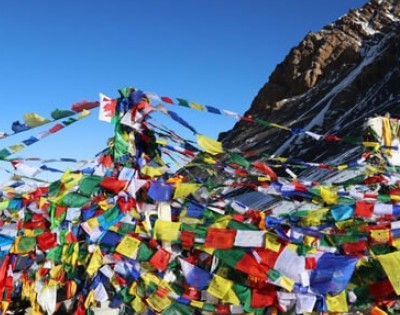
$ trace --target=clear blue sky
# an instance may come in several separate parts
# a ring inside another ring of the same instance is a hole
[[[133,86],[162,95],[190,99],[200,103],[243,113],[277,64],[282,61],[292,46],[296,45],[308,31],[316,31],[345,13],[364,4],[366,0],[281,0],[277,1],[257,0],[233,0],[229,1],[215,0],[192,1],[170,0],[137,1],[125,0],[28,0],[24,1],[0,1],[0,84],[1,106],[0,131],[11,132],[11,122],[21,119],[26,112],[36,112],[48,118],[53,108],[69,109],[72,103],[84,99],[97,100],[99,91],[116,98],[118,87]],[[92,117],[40,142],[19,154],[24,157],[39,156],[46,158],[74,157],[79,158],[90,158],[104,147],[107,138],[113,134],[111,126],[97,120],[97,111],[93,111]],[[183,109],[179,112],[202,133],[214,137],[220,132],[231,128],[235,122],[228,118]],[[27,138],[41,130],[34,130],[0,142],[0,148]]]

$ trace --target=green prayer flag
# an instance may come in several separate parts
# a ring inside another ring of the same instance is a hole
[[[174,302],[176,303],[173,303],[165,309],[163,310],[161,314],[164,315],[192,315],[194,312],[193,308],[192,308],[189,306]]]
[[[267,127],[271,127],[272,125],[270,122],[260,119],[257,118],[255,119],[256,123],[263,125]]]
[[[214,312],[216,308],[217,307],[213,304],[208,303],[204,303],[202,309],[203,310],[209,312]]]
[[[62,251],[62,246],[60,245],[52,248],[47,252],[46,259],[53,261],[54,263],[58,263],[61,261]]]
[[[241,230],[256,231],[258,230],[257,226],[253,225],[254,224],[249,224],[233,220],[231,220],[228,224],[228,228],[237,230]]]
[[[3,148],[5,149],[0,150],[0,159],[4,159],[11,155],[12,154],[7,148]]]
[[[353,144],[357,144],[361,143],[362,139],[360,137],[356,137],[346,136],[342,138],[342,141],[345,142]]]
[[[36,244],[36,237],[32,237],[22,236],[19,238],[19,242],[17,244],[17,248],[18,252],[23,253],[27,253],[31,251],[35,250]]]
[[[113,224],[117,223],[115,221],[120,215],[120,209],[116,206],[111,209],[106,210],[102,215],[101,217],[102,221],[104,221],[106,225],[109,224]]]
[[[121,96],[125,98],[129,97],[131,90],[130,88],[122,88],[118,90]]]
[[[241,260],[246,253],[246,250],[241,248],[231,248],[233,249],[226,250],[222,250],[218,249],[214,251],[215,256],[230,267],[234,269],[237,263],[237,262]]]
[[[251,305],[252,296],[251,293],[251,289],[236,282],[235,282],[233,286],[233,289],[238,298],[243,306],[244,311],[249,313],[262,314],[263,314],[264,308],[252,308]]]
[[[186,107],[190,107],[189,102],[187,100],[179,98],[175,98],[178,100],[178,105]]]
[[[74,115],[75,113],[74,111],[66,110],[62,110],[56,109],[51,113],[51,117],[55,120],[56,120],[67,117]]]
[[[71,117],[68,119],[61,122],[66,126],[70,125],[77,121],[78,120],[72,117]]]
[[[276,281],[281,275],[278,270],[273,269],[269,269],[271,270],[268,270],[267,274],[268,278],[272,281]]]
[[[79,188],[81,192],[82,193],[86,195],[91,195],[97,193],[101,188],[99,184],[104,178],[100,176],[97,176],[93,175],[91,176],[86,176],[81,179],[79,183]]]
[[[236,153],[231,153],[230,156],[232,162],[237,164],[245,168],[249,168],[251,165],[251,163],[245,159],[245,158],[240,155]]]
[[[124,138],[124,132],[119,122],[117,122],[115,127],[114,146],[113,154],[115,160],[119,160],[125,156],[128,152],[129,148],[129,144],[127,142]]]
[[[377,200],[378,201],[385,203],[390,203],[391,201],[390,195],[383,194],[379,194]]]
[[[155,252],[154,250],[149,247],[144,243],[142,242],[140,245],[138,254],[137,259],[139,261],[147,261],[152,257]]]
[[[58,228],[65,218],[66,216],[66,211],[63,211],[60,216],[60,214],[57,215],[57,206],[55,203],[51,203],[49,210],[50,215],[51,227],[50,225],[51,230]]]
[[[49,193],[48,191],[49,196],[53,197],[57,196],[60,192],[61,186],[61,180],[57,180],[57,181],[52,182],[49,187]]]
[[[88,203],[91,199],[91,198],[75,192],[71,192],[69,193],[63,197],[61,202],[63,206],[67,206],[73,208],[79,208],[83,206]]]

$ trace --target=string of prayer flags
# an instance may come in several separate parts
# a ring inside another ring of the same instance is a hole
[[[69,126],[74,123],[87,117],[91,113],[85,110],[80,113],[76,118],[70,117],[69,119],[56,124],[49,129],[39,133],[35,136],[31,136],[29,139],[24,140],[20,143],[14,144],[0,150],[0,159],[6,159],[11,155],[22,150],[31,145],[45,138],[50,135],[55,133]]]
[[[149,99],[155,102],[171,105],[175,105],[189,108],[200,111],[204,111],[218,115],[222,115],[250,123],[256,123],[271,128],[271,127],[290,132],[294,136],[301,134],[306,135],[314,139],[318,140],[322,139],[328,142],[338,142],[351,143],[361,145],[369,145],[361,141],[361,137],[355,140],[349,137],[340,137],[336,135],[323,135],[315,133],[300,127],[292,128],[279,124],[257,118],[255,119],[250,116],[243,116],[229,110],[219,109],[212,106],[204,105],[191,101],[180,98],[174,98],[167,96],[161,96],[161,97],[154,93],[145,93]],[[384,134],[386,138],[383,142],[382,146],[388,147],[389,153],[392,148],[389,134],[390,126],[388,121],[388,125],[382,124],[386,131]],[[380,147],[379,143],[375,141],[374,146]]]

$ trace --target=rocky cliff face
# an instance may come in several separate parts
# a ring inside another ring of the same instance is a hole
[[[279,64],[253,101],[250,108],[245,114],[294,128],[301,127],[320,134],[335,134],[339,136],[360,136],[366,118],[379,114],[389,113],[394,117],[400,117],[400,0],[372,0],[358,10],[353,10],[333,23],[326,26],[319,32],[307,34],[300,44],[292,49],[281,64]],[[360,150],[351,145],[345,145],[313,140],[303,135],[293,135],[287,132],[241,121],[236,124],[233,129],[220,135],[225,147],[257,152],[296,157],[317,162],[329,162],[348,151],[349,156],[358,154]]]

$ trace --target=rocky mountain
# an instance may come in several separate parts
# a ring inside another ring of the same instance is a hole
[[[389,113],[393,117],[400,117],[400,0],[372,0],[359,9],[350,11],[333,23],[327,25],[317,33],[308,33],[302,41],[288,53],[283,62],[279,64],[270,76],[268,81],[260,90],[245,115],[273,122],[292,128],[302,128],[322,135],[353,136],[360,136],[367,117]],[[241,150],[295,157],[314,162],[331,162],[347,153],[347,158],[353,158],[360,153],[360,148],[354,145],[316,140],[301,134],[296,135],[286,131],[246,122],[240,120],[231,131],[220,134],[220,139],[227,148],[237,148]]]

